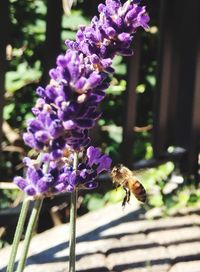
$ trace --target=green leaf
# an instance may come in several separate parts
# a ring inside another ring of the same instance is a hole
[[[39,71],[40,63],[38,60],[33,67],[34,68],[29,67],[27,63],[25,62],[19,64],[16,71],[10,71],[6,73],[6,91],[10,93],[12,93],[29,84],[30,83],[37,81],[38,81],[41,75],[41,71]]]
[[[146,77],[146,79],[152,87],[154,87],[156,83],[156,79],[155,76],[150,75]]]
[[[3,111],[3,116],[4,120],[9,120],[12,113],[15,107],[15,105],[16,104],[12,103],[8,105],[6,105],[4,106]]]
[[[88,210],[92,211],[95,210],[102,208],[105,205],[105,201],[102,196],[99,196],[95,195],[91,197],[88,202],[87,206]]]
[[[149,201],[150,205],[157,207],[161,207],[163,204],[163,200],[161,195],[157,194],[158,195],[151,196],[151,197]]]
[[[124,198],[124,194],[125,194],[123,189],[122,188],[118,188],[116,191],[116,189],[108,192],[105,194],[104,199],[107,201],[105,202],[114,203],[122,202],[123,198]]]
[[[64,15],[63,18],[62,23],[62,27],[65,29],[70,29],[76,31],[80,25],[88,25],[90,21],[83,16],[81,11],[72,11],[70,16]]]

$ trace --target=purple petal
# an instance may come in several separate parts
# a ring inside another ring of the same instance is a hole
[[[112,162],[111,158],[106,155],[104,155],[100,158],[99,163],[99,165],[97,169],[97,172],[98,174],[105,170],[106,171],[108,171],[110,168]]]
[[[50,100],[54,101],[57,96],[57,92],[55,88],[56,87],[54,87],[50,85],[46,87],[45,93],[46,95]]]
[[[19,176],[16,176],[13,181],[21,190],[24,190],[28,184],[26,180]]]
[[[24,190],[27,195],[32,196],[36,195],[37,194],[36,190],[32,185],[28,185],[25,189],[26,190]]]
[[[66,188],[67,191],[69,192],[73,192],[75,188],[74,186],[70,185],[69,184]]]
[[[27,178],[30,182],[30,183],[37,184],[38,180],[43,176],[41,169],[37,170],[35,168],[31,167],[30,166],[27,170],[26,174]]]
[[[60,159],[63,155],[63,151],[61,149],[57,149],[57,150],[52,151],[51,156],[53,160],[56,160]]]
[[[67,189],[65,184],[61,183],[60,183],[56,185],[55,188],[58,192],[62,192]],[[70,186],[69,184],[68,187]],[[69,191],[68,189],[67,191]],[[73,191],[73,190],[72,189],[72,191]]]
[[[49,131],[52,137],[56,138],[60,136],[62,134],[63,130],[62,122],[58,119],[57,119],[52,122],[51,123],[50,128],[49,126]]]
[[[98,148],[96,148],[92,146],[88,147],[88,148],[86,152],[86,154],[88,158],[88,165],[91,166],[94,164],[97,164],[98,162],[98,160],[101,155],[100,149]]]
[[[45,93],[45,89],[40,86],[36,89],[36,94],[37,94],[41,97],[45,97],[46,96]]]
[[[23,162],[26,166],[31,167],[33,166],[33,161],[28,157],[24,157],[23,160]]]
[[[50,140],[50,136],[48,132],[46,131],[40,131],[42,130],[38,131],[35,133],[35,137],[37,141],[44,143],[46,143]]]
[[[85,77],[81,77],[77,82],[76,81],[75,88],[79,90],[83,89],[84,86],[87,80]]]
[[[108,36],[113,38],[116,34],[116,30],[112,27],[109,27],[106,29],[106,33]]]
[[[42,122],[39,121],[35,119],[34,120],[30,120],[27,122],[28,126],[28,130],[32,132],[33,133],[39,130],[43,129],[43,125]]]
[[[43,180],[41,179],[40,179],[37,184],[38,191],[41,193],[47,192],[49,187],[49,184]]]
[[[76,126],[74,122],[75,121],[69,120],[64,122],[63,121],[63,125],[66,130],[74,129]]]
[[[70,60],[70,58],[68,58],[67,54],[66,56],[60,55],[57,57],[57,61],[56,62],[58,66],[63,66],[61,67],[66,68]]]
[[[126,33],[124,32],[118,35],[118,39],[123,42],[131,41],[131,37],[129,33]]]
[[[64,183],[64,184],[68,183],[69,179],[69,177],[71,173],[70,172],[68,173],[62,173],[59,177],[59,181],[60,183]]]
[[[73,187],[76,186],[77,182],[77,172],[75,171],[73,171],[70,176],[69,179],[70,186],[71,184]]]
[[[102,81],[102,77],[99,73],[95,72],[93,72],[90,76],[88,80],[88,84],[89,84],[91,88],[94,88],[99,85]]]

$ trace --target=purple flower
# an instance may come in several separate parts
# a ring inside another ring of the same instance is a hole
[[[76,189],[92,189],[96,188],[98,184],[96,180],[97,176],[103,171],[109,171],[111,164],[111,159],[106,155],[102,155],[99,149],[89,145],[90,143],[89,131],[100,117],[102,113],[98,111],[98,107],[105,96],[105,91],[109,85],[109,73],[113,73],[112,60],[116,55],[128,55],[132,54],[131,44],[135,33],[138,27],[147,28],[149,19],[145,7],[139,5],[140,1],[136,0],[129,0],[123,4],[118,0],[106,0],[105,3],[98,6],[99,16],[95,16],[92,20],[90,25],[86,27],[83,26],[78,30],[75,41],[66,41],[68,49],[64,55],[59,55],[56,62],[56,67],[50,70],[49,74],[51,79],[49,84],[45,87],[38,87],[36,92],[39,97],[32,111],[34,115],[34,119],[28,121],[27,126],[27,131],[23,137],[26,144],[37,151],[39,155],[37,160],[24,159],[27,169],[25,178],[17,177],[13,181],[24,191],[30,196],[43,195],[49,195],[64,191],[71,192]],[[76,152],[83,155],[79,159],[78,169],[73,169],[73,154]]]
[[[67,186],[70,184],[69,179],[72,173],[73,169],[65,165],[64,160],[63,163],[59,162],[52,164],[48,162],[49,166],[45,169],[46,164],[33,160],[29,160],[27,166],[25,178],[19,177],[14,177],[14,182],[21,190],[25,191],[27,195],[31,196],[42,195],[46,196],[64,191],[66,191]]]
[[[87,150],[86,154],[87,154],[88,161],[88,165],[91,166],[94,164],[97,164],[100,156],[101,156],[101,153],[99,148],[95,148],[92,146],[90,146]]]
[[[33,196],[40,195],[47,196],[65,191],[70,192],[74,190],[75,188],[80,189],[91,189],[96,188],[98,184],[96,180],[99,173],[103,171],[109,171],[111,163],[111,159],[106,155],[101,155],[100,150],[91,146],[87,150],[87,154],[91,154],[91,150],[98,150],[98,153],[92,154],[93,158],[93,162],[91,165],[91,157],[86,154],[86,163],[79,163],[77,170],[73,170],[72,164],[73,162],[73,158],[66,160],[66,158],[64,157],[58,161],[52,160],[51,157],[45,154],[41,157],[41,161],[25,158],[24,162],[27,166],[25,178],[23,178],[18,176],[14,178],[14,183],[29,196]]]
[[[83,27],[78,31],[75,42],[65,41],[69,48],[74,49],[81,51],[85,55],[89,57],[91,62],[95,66],[100,70],[104,70],[110,72],[110,67],[112,62],[112,58],[117,54],[122,55],[129,55],[133,52],[129,48],[132,41],[134,35],[138,27],[148,28],[149,15],[148,17],[145,7],[139,7],[137,1],[128,1],[122,5],[120,1],[112,0],[107,0],[105,4],[100,4],[98,8],[100,14],[99,17],[94,17],[92,20],[91,25],[87,27]],[[109,60],[109,64],[104,62],[105,59]]]

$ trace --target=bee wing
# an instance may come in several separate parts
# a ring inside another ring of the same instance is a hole
[[[142,180],[146,178],[145,177],[149,175],[150,171],[150,169],[148,168],[144,169],[141,169],[133,170],[132,173],[134,177],[138,178],[138,180]]]

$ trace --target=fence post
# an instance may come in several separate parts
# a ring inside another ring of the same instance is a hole
[[[9,1],[7,0],[1,0],[0,3],[0,153],[1,153],[1,146],[3,137],[2,133],[3,113],[4,102],[5,88],[5,76],[7,67],[6,54],[6,47],[8,43],[9,22]],[[2,158],[1,154],[0,155]]]
[[[51,68],[55,67],[55,64],[56,58],[61,51],[61,30],[62,32],[61,26],[63,10],[62,4],[62,0],[48,0],[47,3],[46,27],[46,39],[45,39],[42,63],[43,69],[43,75],[41,81],[41,85],[45,85],[49,82],[49,77],[48,73]]]
[[[188,156],[187,167],[189,171],[189,173],[192,173],[196,175],[196,184],[199,184],[200,180],[199,179],[198,167],[199,168],[198,162],[198,158],[200,150],[200,32],[199,28],[200,20],[198,15],[200,11],[200,5],[199,0],[196,0],[197,8],[195,5],[196,11],[197,9],[196,16],[196,24],[197,28],[196,35],[196,41],[197,45],[196,50],[195,65],[194,86],[193,100],[192,111],[191,125],[190,134],[189,151]]]
[[[125,112],[123,126],[123,138],[121,147],[122,155],[122,160],[127,166],[131,167],[133,163],[133,158],[132,153],[133,155],[134,133],[134,129],[136,118],[136,101],[137,97],[136,92],[136,87],[138,83],[139,77],[139,70],[140,60],[141,48],[140,44],[141,38],[141,33],[139,32],[136,36],[134,42],[134,50],[135,54],[131,57],[130,56],[128,61],[127,82],[127,86],[125,96],[125,100],[124,105],[126,106],[125,108]]]
[[[173,3],[168,3],[168,0],[161,0],[160,17],[160,30],[158,59],[157,78],[156,90],[154,98],[154,113],[153,136],[153,144],[154,156],[157,157],[161,156],[165,151],[167,139],[168,132],[167,131],[168,123],[168,119],[170,96],[171,79],[172,57],[172,36],[173,20],[171,19],[169,20],[172,16]]]

